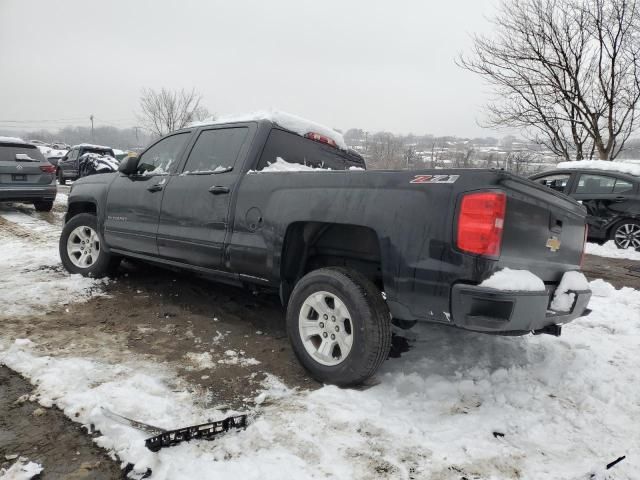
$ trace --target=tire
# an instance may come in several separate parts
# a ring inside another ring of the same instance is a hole
[[[60,185],[64,185],[66,184],[66,180],[63,175],[62,173],[62,169],[59,168],[57,173],[58,181]]]
[[[610,231],[610,239],[613,240],[616,245],[619,249],[633,248],[637,250],[640,249],[640,221],[629,219],[624,219],[614,225]]]
[[[388,356],[391,344],[391,323],[389,311],[380,291],[372,282],[358,272],[344,268],[324,268],[307,273],[296,285],[290,297],[287,309],[287,331],[295,354],[300,362],[317,381],[344,387],[359,385],[373,375]]]
[[[43,212],[49,212],[52,210],[53,206],[53,200],[40,200],[38,201],[34,201],[34,206],[36,211]]]
[[[64,225],[59,242],[59,252],[63,266],[70,273],[91,277],[102,277],[114,272],[122,258],[106,253],[103,248],[104,242],[98,231],[96,218],[93,214],[83,213],[73,217]]]

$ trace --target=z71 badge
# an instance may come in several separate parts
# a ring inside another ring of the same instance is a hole
[[[412,184],[439,183],[443,183],[452,184],[458,179],[460,175],[415,175],[414,179],[409,182]]]

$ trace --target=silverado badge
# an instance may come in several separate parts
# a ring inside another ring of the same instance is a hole
[[[546,247],[550,249],[553,253],[554,252],[558,251],[561,245],[561,241],[556,237],[553,236],[548,239],[546,243]]]

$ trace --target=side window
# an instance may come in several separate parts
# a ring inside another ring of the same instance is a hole
[[[77,149],[73,149],[70,153],[68,157],[68,160],[72,161],[76,160],[78,155],[78,151]]]
[[[535,181],[547,187],[555,190],[561,192],[565,192],[568,183],[570,178],[570,174],[552,174],[536,179]]]
[[[190,134],[189,132],[184,132],[163,139],[144,152],[140,158],[138,165],[138,173],[144,175],[160,175],[169,173],[172,166],[177,163],[180,154]]]
[[[628,181],[621,179],[616,179],[613,191],[613,193],[625,193],[630,192],[634,189],[634,184]]]
[[[194,146],[190,153],[184,169],[184,173],[197,174],[208,174],[222,172],[231,170],[234,166],[238,156],[247,136],[248,128],[244,127],[236,128],[203,130],[198,137]]]
[[[315,168],[322,168],[334,170],[346,170],[353,166],[361,168],[365,166],[362,161],[334,147],[307,139],[296,134],[277,129],[272,129],[257,167],[258,171],[279,161],[283,161],[289,163],[300,164]]]
[[[581,174],[575,192],[577,194],[608,194],[613,193],[613,191],[616,179],[608,176],[591,174]]]

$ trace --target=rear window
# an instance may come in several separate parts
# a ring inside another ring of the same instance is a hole
[[[27,162],[32,160],[40,162],[45,161],[44,157],[38,148],[34,145],[22,144],[16,144],[0,143],[0,162],[9,162],[22,161]],[[15,156],[18,155],[18,158]]]
[[[272,129],[258,164],[257,170],[261,170],[273,163],[277,162],[279,158],[289,163],[295,163],[317,168],[336,170],[345,170],[351,167],[365,168],[364,162],[358,157],[331,146],[310,140],[293,133],[277,129]]]
[[[576,194],[609,194],[613,193],[614,187],[616,182],[616,178],[602,175],[588,174],[581,174],[578,184],[575,191]]]

